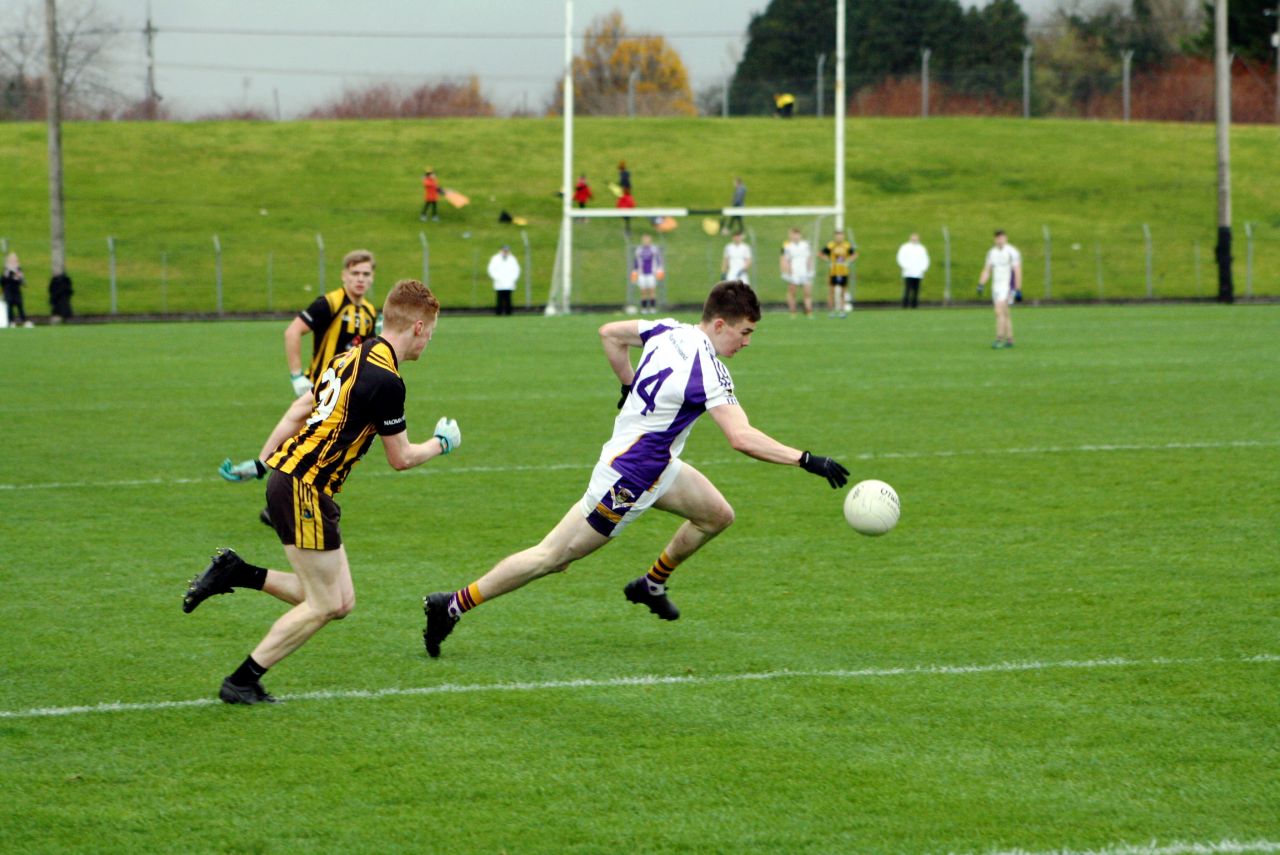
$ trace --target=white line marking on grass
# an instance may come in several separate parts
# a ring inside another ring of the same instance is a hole
[[[1071,446],[1048,446],[1013,448],[989,448],[904,452],[868,452],[853,454],[835,455],[861,461],[939,459],[962,457],[1000,455],[1047,455],[1084,453],[1210,450],[1280,447],[1280,440],[1239,440],[1233,441],[1180,442],[1152,444],[1086,444]],[[195,478],[156,478],[95,481],[0,483],[0,491],[112,488],[163,485],[184,485],[217,483],[219,478],[211,476]],[[444,465],[428,470],[418,470],[415,474],[436,476],[456,474],[534,472],[577,470],[588,472],[595,463],[589,462],[551,463],[533,465],[455,466]],[[708,459],[704,463],[717,466],[749,462],[748,457],[737,455],[733,457]],[[403,475],[390,470],[374,471],[373,476]]]
[[[1147,844],[1124,844],[1110,845],[1095,849],[1083,850],[1058,849],[1052,850],[1027,850],[1021,849],[993,851],[987,855],[1235,855],[1239,853],[1280,853],[1280,842],[1268,840],[1238,841],[1231,839],[1214,842],[1175,842],[1161,844],[1154,840]]]
[[[371,689],[329,690],[280,696],[280,700],[295,701],[369,699],[472,693],[519,692],[677,685],[702,685],[789,679],[836,679],[841,680],[912,676],[957,675],[1028,672],[1061,669],[1086,669],[1210,664],[1252,664],[1280,662],[1280,654],[1258,654],[1233,659],[1157,658],[1139,660],[1120,657],[1083,660],[1003,662],[973,665],[927,665],[881,668],[818,670],[799,670],[783,669],[771,671],[705,675],[645,675],[544,681],[479,684],[444,684],[420,687]],[[0,710],[0,719],[44,718],[96,713],[154,711],[215,705],[221,702],[211,698],[174,701],[142,702],[107,702],[94,705],[31,708],[22,710]]]

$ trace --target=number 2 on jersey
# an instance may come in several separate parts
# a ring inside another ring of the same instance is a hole
[[[332,413],[336,406],[339,398],[342,382],[333,368],[329,368],[322,376],[319,386],[316,408],[313,414],[307,421],[307,425],[313,425],[324,420]]]
[[[652,350],[641,363],[636,373],[636,378],[633,382],[633,391],[646,405],[641,411],[640,415],[646,415],[654,411],[656,407],[656,400],[660,387],[673,372],[673,368],[665,368],[646,377],[639,378],[653,354]]]

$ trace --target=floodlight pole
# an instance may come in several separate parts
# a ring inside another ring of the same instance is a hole
[[[1230,63],[1227,48],[1227,0],[1215,0],[1214,6],[1216,125],[1218,218],[1218,235],[1215,251],[1218,267],[1218,302],[1233,303],[1232,257],[1229,130],[1231,119],[1231,96]]]
[[[1023,118],[1026,119],[1030,118],[1031,87],[1031,59],[1033,52],[1033,46],[1029,44],[1024,46],[1023,53],[1022,74]]]
[[[921,52],[921,75],[922,79],[921,100],[921,114],[922,118],[927,118],[929,114],[929,62],[931,55],[931,48],[923,48]]]
[[[154,37],[157,31],[152,23],[150,3],[147,3],[147,16],[144,31],[147,67],[146,74],[146,119],[153,121],[157,118],[157,105],[158,97],[156,92],[155,81]]]
[[[561,243],[562,250],[561,267],[562,279],[560,296],[563,307],[567,311],[570,302],[572,275],[572,221],[571,216],[572,202],[570,189],[573,185],[572,169],[573,163],[573,127],[574,105],[572,34],[573,10],[573,0],[565,0],[565,14],[563,101],[563,135],[562,206]]]
[[[1123,73],[1122,88],[1122,100],[1123,122],[1129,122],[1131,113],[1131,68],[1134,51],[1129,48],[1121,52]]]
[[[61,83],[60,50],[57,28],[57,16],[55,0],[45,0],[47,66],[45,80],[45,89],[47,108],[48,185],[50,219],[50,276],[58,276],[66,273],[61,115],[62,91]]]
[[[836,73],[834,89],[836,134],[835,145],[835,230],[843,230],[845,214],[845,127],[846,101],[846,0],[836,0]]]

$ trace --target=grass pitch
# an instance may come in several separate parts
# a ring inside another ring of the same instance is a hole
[[[1260,852],[1280,847],[1280,745],[1277,521],[1280,309],[1209,306],[1016,310],[1017,350],[990,351],[990,311],[859,312],[844,322],[766,315],[753,345],[729,364],[752,422],[786,442],[841,458],[858,478],[886,479],[903,497],[903,521],[885,538],[858,537],[841,520],[839,494],[811,475],[734,455],[709,420],[697,427],[684,456],[718,484],[737,510],[737,523],[672,577],[682,620],[666,625],[623,599],[620,587],[656,557],[675,521],[654,511],[594,557],[467,616],[435,662],[420,649],[420,595],[466,583],[507,553],[535,542],[579,495],[615,412],[616,386],[598,348],[593,316],[538,320],[445,317],[423,361],[406,366],[410,437],[421,438],[441,413],[459,418],[465,438],[459,453],[408,473],[392,473],[376,446],[340,496],[358,606],[271,672],[265,683],[288,702],[254,710],[211,703],[220,680],[254,645],[283,606],[252,591],[214,599],[183,616],[180,594],[215,546],[231,544],[251,560],[282,566],[281,547],[256,519],[261,487],[223,484],[213,471],[223,456],[251,454],[288,401],[278,322],[77,327],[2,333],[4,447],[0,491],[6,506],[0,740],[0,851],[452,852],[961,852],[1074,850],[1237,840]]]

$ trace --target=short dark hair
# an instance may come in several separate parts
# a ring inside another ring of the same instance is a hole
[[[1005,231],[1003,229],[999,229],[994,232],[994,236],[1003,236],[1001,235],[1007,236]]]
[[[754,323],[759,321],[762,313],[757,296],[747,283],[735,280],[720,282],[712,288],[704,305],[702,322],[709,322],[718,317],[731,324],[736,323],[744,319]]]

